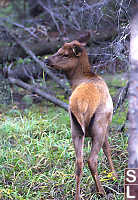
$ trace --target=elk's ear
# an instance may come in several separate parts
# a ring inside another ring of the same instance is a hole
[[[81,56],[82,51],[83,51],[81,47],[77,45],[74,45],[72,49],[76,57],[77,55],[77,57]]]

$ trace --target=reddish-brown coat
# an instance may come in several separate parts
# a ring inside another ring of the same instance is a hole
[[[83,83],[82,83],[74,89],[74,90],[70,98],[69,103],[69,107],[72,113],[74,114],[78,121],[82,128],[86,127],[86,129],[89,125],[91,118],[95,112],[100,103],[101,96],[99,91],[95,85],[91,82],[85,82]]]
[[[63,70],[70,82],[72,89],[72,94],[69,101],[69,109],[71,122],[71,126],[72,138],[75,149],[76,157],[76,193],[75,200],[80,200],[80,182],[82,173],[83,163],[83,151],[84,139],[86,135],[92,138],[92,147],[88,163],[91,173],[95,181],[98,193],[104,195],[105,193],[103,188],[98,178],[97,165],[98,154],[101,148],[102,148],[109,162],[113,175],[117,177],[112,161],[111,157],[110,148],[108,141],[108,126],[112,119],[113,107],[112,100],[109,93],[108,88],[105,82],[102,78],[95,74],[91,73],[90,66],[88,59],[88,56],[83,44],[77,41],[73,41],[69,43],[66,43],[59,49],[57,53],[47,59],[47,64],[52,67],[61,70]]]

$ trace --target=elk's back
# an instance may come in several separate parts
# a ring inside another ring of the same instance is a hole
[[[108,88],[106,84],[103,79],[99,79],[98,81],[90,81],[82,83],[78,86],[76,87],[71,96],[69,102],[69,108],[70,110],[76,118],[82,129],[83,130],[87,129],[89,125],[91,119],[95,113],[100,111],[100,113],[108,113],[108,112],[112,114],[113,105],[112,104],[112,100],[109,93]]]

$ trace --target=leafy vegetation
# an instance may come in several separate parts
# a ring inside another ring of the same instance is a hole
[[[75,156],[71,138],[69,116],[67,112],[44,101],[42,104],[34,105],[24,110],[20,110],[14,105],[7,107],[2,107],[3,112],[0,113],[0,199],[5,200],[11,199],[22,200],[44,200],[42,199],[51,200],[64,200],[62,199],[72,200],[75,193]],[[119,127],[124,123],[127,110],[127,103],[125,103],[124,109],[119,111],[115,114],[110,128],[109,139],[110,145],[111,143],[113,161],[118,175],[118,180],[115,180],[112,176],[108,163],[104,155],[102,149],[99,154],[98,169],[101,180],[109,199],[123,200],[124,196],[123,192],[124,170],[127,166],[127,137],[126,133],[127,127],[123,133],[119,131]],[[90,152],[91,144],[90,139],[86,137],[84,152],[84,167],[81,188],[82,199],[92,200],[105,199],[100,197],[96,194],[95,185],[87,165],[87,160]],[[118,85],[120,81],[115,80]]]

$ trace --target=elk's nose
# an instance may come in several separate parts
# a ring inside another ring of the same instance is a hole
[[[47,59],[44,61],[46,64],[46,65],[50,65],[50,61],[51,60]]]

